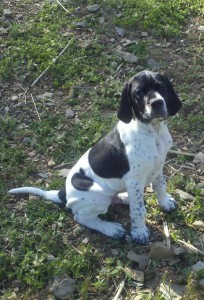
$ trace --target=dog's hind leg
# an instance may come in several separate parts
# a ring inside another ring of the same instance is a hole
[[[88,194],[90,195],[79,203],[76,199],[75,201],[71,200],[71,201],[76,203],[70,206],[69,206],[73,211],[75,221],[82,225],[95,230],[115,239],[121,238],[125,236],[126,232],[120,223],[104,221],[98,217],[99,214],[103,214],[107,212],[108,208],[111,203],[111,197],[106,196],[94,193]]]

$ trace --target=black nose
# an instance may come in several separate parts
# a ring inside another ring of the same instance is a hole
[[[151,102],[152,109],[157,110],[157,109],[161,109],[163,107],[164,103],[164,101],[160,99],[156,99]]]

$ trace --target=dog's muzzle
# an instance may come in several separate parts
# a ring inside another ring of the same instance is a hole
[[[166,119],[167,117],[167,113],[166,104],[164,100],[162,99],[152,99],[154,100],[150,101],[150,104],[153,116],[155,117],[153,118],[159,118]]]

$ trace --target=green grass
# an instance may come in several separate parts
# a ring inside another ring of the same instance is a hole
[[[173,40],[173,45],[168,54],[173,55],[174,51],[180,48],[179,39],[185,39],[183,28],[190,18],[194,17],[202,23],[204,8],[202,1],[155,1],[128,1],[98,1],[105,13],[106,23],[99,25],[97,18],[101,16],[101,10],[93,15],[87,13],[86,6],[94,1],[63,2],[65,6],[74,16],[69,15],[56,3],[46,2],[34,15],[31,8],[33,1],[23,1],[16,6],[16,10],[24,7],[23,21],[9,23],[4,19],[0,19],[0,25],[8,29],[8,33],[0,37],[0,43],[6,46],[0,50],[1,60],[0,73],[3,90],[3,100],[0,104],[2,115],[0,119],[0,188],[1,195],[0,206],[0,295],[9,296],[13,291],[22,299],[38,299],[38,293],[45,293],[47,298],[49,284],[56,275],[66,274],[76,280],[76,298],[86,299],[97,298],[112,299],[116,293],[116,287],[126,277],[126,285],[122,295],[130,300],[135,292],[135,281],[125,274],[124,267],[129,266],[137,270],[138,265],[127,259],[127,253],[131,250],[139,254],[146,251],[129,241],[115,241],[87,229],[77,235],[73,233],[76,224],[73,220],[71,212],[50,203],[39,199],[7,196],[5,191],[13,187],[24,185],[35,185],[50,189],[57,189],[64,185],[64,178],[58,177],[58,171],[48,167],[47,163],[51,157],[56,165],[67,162],[70,168],[80,156],[111,129],[117,121],[116,114],[124,81],[140,70],[147,67],[146,59],[155,55],[173,78],[177,84],[176,88],[184,104],[179,118],[172,119],[169,125],[178,145],[187,137],[199,144],[201,131],[204,127],[202,87],[203,39],[201,33],[198,44],[196,35],[187,37],[191,42],[184,48],[189,52],[179,52],[187,63],[182,70],[178,72],[176,63],[172,62],[173,67],[165,62],[165,54],[161,48],[155,48],[156,43],[165,43]],[[179,246],[178,239],[193,243],[197,240],[200,232],[191,227],[194,221],[203,219],[203,198],[191,171],[179,170],[183,164],[190,163],[192,159],[181,156],[176,157],[171,155],[168,159],[173,160],[178,170],[168,181],[168,191],[174,195],[176,187],[186,191],[196,197],[190,203],[178,198],[178,209],[170,215],[164,213],[157,207],[155,195],[146,195],[148,226],[154,231],[162,233],[162,220],[167,220],[173,244]],[[179,282],[188,286],[188,292],[185,299],[201,299],[191,281],[203,278],[203,271],[199,272],[196,277],[190,270],[190,265],[203,258],[198,255],[185,253],[176,267],[176,275],[180,276]],[[112,53],[112,48],[122,43],[115,34],[113,27],[117,25],[127,29],[127,37],[136,42],[122,49],[135,54],[138,58],[138,64],[134,65],[126,64]],[[111,209],[104,218],[121,222],[129,229],[129,211],[127,207]],[[53,91],[53,106],[47,105],[46,101],[36,100],[36,105],[42,121],[39,121],[29,95],[35,96],[48,91]],[[170,273],[167,279],[163,273],[169,268],[153,260],[148,267],[146,278],[156,276],[160,270],[164,281],[172,278]],[[10,97],[16,93],[20,95],[18,100],[24,102],[23,91],[28,88],[27,101],[22,108],[16,108]],[[143,295],[143,299],[164,300],[158,289]],[[76,114],[76,119],[65,118],[65,111],[70,106]],[[30,88],[31,84],[49,65],[49,69],[34,87]],[[82,29],[77,29],[73,22],[86,21],[87,27]],[[148,31],[149,39],[140,39],[141,34],[134,31]],[[69,47],[53,64],[53,60],[69,42]],[[113,12],[116,8],[123,13],[123,18],[117,18]],[[44,172],[49,175],[47,179],[40,178],[38,172]],[[15,289],[12,284],[17,280],[21,280],[19,288]],[[57,90],[64,91],[61,98],[56,95]],[[87,237],[91,238],[87,244],[82,241]],[[112,44],[109,39],[115,37],[116,43]],[[113,249],[119,250],[117,256],[112,253]],[[5,106],[9,106],[10,110],[5,114]],[[78,13],[74,10],[78,7],[81,9]],[[200,86],[191,86],[195,82]],[[30,142],[24,143],[25,137]],[[34,157],[30,156],[34,152]]]

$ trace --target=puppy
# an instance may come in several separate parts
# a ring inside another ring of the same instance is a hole
[[[170,195],[166,193],[166,183],[163,174],[163,169],[167,153],[173,143],[165,121],[168,117],[173,116],[178,112],[181,107],[181,102],[168,79],[160,74],[147,71],[142,71],[128,81],[123,88],[120,105],[118,112],[118,117],[119,121],[114,129],[98,142],[83,155],[71,170],[67,178],[65,191],[45,191],[37,188],[26,187],[9,190],[9,194],[26,193],[30,193],[41,196],[45,199],[49,199],[56,203],[65,203],[67,208],[71,208],[76,222],[116,239],[124,237],[126,232],[120,223],[108,222],[99,218],[98,215],[106,213],[109,206],[119,193],[127,191],[130,208],[131,228],[130,232],[132,240],[139,244],[144,244],[148,242],[150,234],[145,222],[146,209],[144,203],[144,187],[152,183],[153,189],[157,196],[159,206],[165,211],[170,212],[176,208],[175,200]]]

